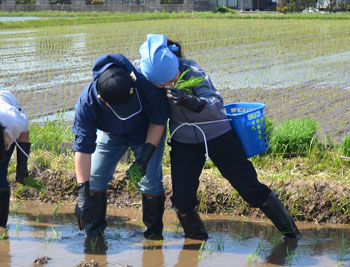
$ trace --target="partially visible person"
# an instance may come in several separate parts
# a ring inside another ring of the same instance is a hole
[[[93,65],[93,79],[82,92],[76,105],[75,118],[72,130],[75,135],[74,147],[75,155],[75,164],[78,186],[78,197],[75,211],[80,228],[85,230],[88,237],[102,236],[106,226],[107,190],[119,161],[129,148],[134,152],[136,160],[132,167],[139,167],[145,175],[139,184],[139,188],[142,195],[143,221],[147,228],[143,235],[149,239],[162,239],[164,205],[165,195],[162,180],[162,161],[166,132],[166,126],[170,110],[164,90],[159,89],[147,81],[143,75],[137,72],[129,60],[120,54],[109,54],[98,57]]]
[[[30,150],[28,120],[26,116],[22,111],[19,103],[15,97],[11,92],[2,90],[0,88],[0,226],[5,228],[8,220],[10,197],[10,188],[7,176],[9,163],[14,150],[16,146],[17,159],[16,172],[16,181],[23,184],[24,182],[24,178],[29,177],[27,163]]]
[[[171,149],[170,153],[173,196],[171,201],[187,238],[206,240],[208,236],[207,231],[196,210],[197,200],[197,191],[199,184],[199,178],[207,156],[211,159],[220,172],[250,205],[261,209],[283,235],[290,238],[299,238],[300,234],[291,216],[274,193],[264,184],[258,181],[257,174],[253,165],[247,158],[236,133],[231,126],[230,121],[223,111],[223,99],[204,70],[195,61],[183,58],[181,45],[176,42],[169,40],[162,34],[148,34],[147,39],[139,48],[141,59],[139,63],[139,68],[146,78],[157,87],[166,89],[172,112],[169,123],[171,142]],[[173,87],[180,77],[186,70],[183,80],[188,80],[192,77],[203,77],[203,81],[189,90],[180,90]]]

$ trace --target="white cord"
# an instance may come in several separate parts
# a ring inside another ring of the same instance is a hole
[[[191,123],[184,122],[186,123],[180,123],[180,125],[176,127],[170,136],[168,140],[169,143],[171,143],[171,139],[175,132],[180,128],[184,126],[193,126],[197,128],[202,133],[205,147],[206,153],[206,161],[209,161],[209,155],[207,143],[206,137],[204,132],[198,125],[204,124],[215,123],[225,121],[229,121],[232,119],[224,119],[220,120],[210,121],[205,122]]]
[[[21,147],[17,142],[17,141],[13,139],[16,145],[22,152],[31,162],[33,164],[39,175],[39,176],[43,176],[42,175],[39,169],[35,163],[34,162],[29,156]]]

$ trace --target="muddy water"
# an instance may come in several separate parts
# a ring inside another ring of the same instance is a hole
[[[89,262],[92,267],[92,262],[101,266],[242,266],[276,266],[280,265],[293,266],[349,266],[350,262],[349,251],[350,227],[336,227],[327,225],[305,224],[298,224],[304,238],[296,242],[286,242],[281,240],[279,235],[268,221],[255,221],[216,215],[201,215],[210,234],[210,239],[203,245],[198,241],[184,239],[182,229],[179,225],[173,211],[166,211],[164,218],[165,223],[163,237],[164,241],[148,241],[143,238],[142,233],[141,211],[137,208],[133,209],[124,209],[108,207],[108,226],[105,232],[105,241],[101,240],[92,241],[85,238],[85,234],[78,229],[73,212],[74,208],[73,204],[54,205],[31,202],[24,202],[19,207],[17,203],[11,203],[12,210],[9,220],[8,238],[0,241],[0,266],[32,266],[35,260],[41,259],[43,263],[47,262],[45,266],[76,266],[80,264]]]

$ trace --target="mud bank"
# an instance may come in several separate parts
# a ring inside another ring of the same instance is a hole
[[[286,180],[277,182],[271,181],[261,181],[268,185],[273,190],[277,191],[282,201],[297,221],[307,221],[319,223],[350,223],[350,191],[349,186],[330,181],[320,177],[319,179],[307,180],[308,179],[290,180]],[[205,170],[201,177],[198,193],[198,211],[205,213],[219,213],[256,218],[260,218],[264,216],[259,210],[251,207],[244,201],[225,179],[221,177],[211,177]],[[76,180],[75,173],[71,171],[59,171],[43,170],[41,177],[35,177],[42,185],[42,189],[38,190],[25,186],[18,185],[14,181],[14,177],[9,177],[12,190],[12,197],[15,201],[28,200],[37,200],[41,202],[52,203],[67,202],[75,202],[77,194],[76,191]],[[141,202],[140,193],[134,189],[130,189],[125,175],[125,171],[116,171],[113,179],[108,190],[108,200],[109,204],[117,207],[141,207]],[[171,210],[171,179],[170,175],[165,175],[163,180],[166,191],[167,198],[166,202],[166,208]]]

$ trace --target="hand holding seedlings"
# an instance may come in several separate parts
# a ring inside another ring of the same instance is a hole
[[[184,77],[191,69],[187,69],[187,70],[183,72],[177,81],[174,86],[176,89],[183,90],[187,91],[188,93],[192,93],[192,88],[198,85],[204,81],[206,79],[202,76],[197,77],[191,76],[188,80],[184,80],[183,76]]]
[[[153,144],[150,143],[146,143],[142,146],[141,150],[140,155],[137,159],[132,165],[127,172],[127,176],[129,177],[129,181],[131,185],[137,186],[141,179],[146,173],[146,171],[148,163],[156,148]]]
[[[129,180],[129,187],[133,188],[138,187],[138,184],[142,178],[144,176],[140,165],[135,165],[136,161],[129,169],[127,172],[127,177]]]
[[[182,73],[179,79],[175,84],[175,87],[171,87],[167,88],[167,98],[172,99],[175,105],[185,107],[192,111],[197,113],[201,112],[205,105],[205,101],[201,99],[193,94],[193,89],[191,89],[204,81],[204,77],[191,77],[187,80],[183,80],[184,75],[192,69],[188,69]]]

